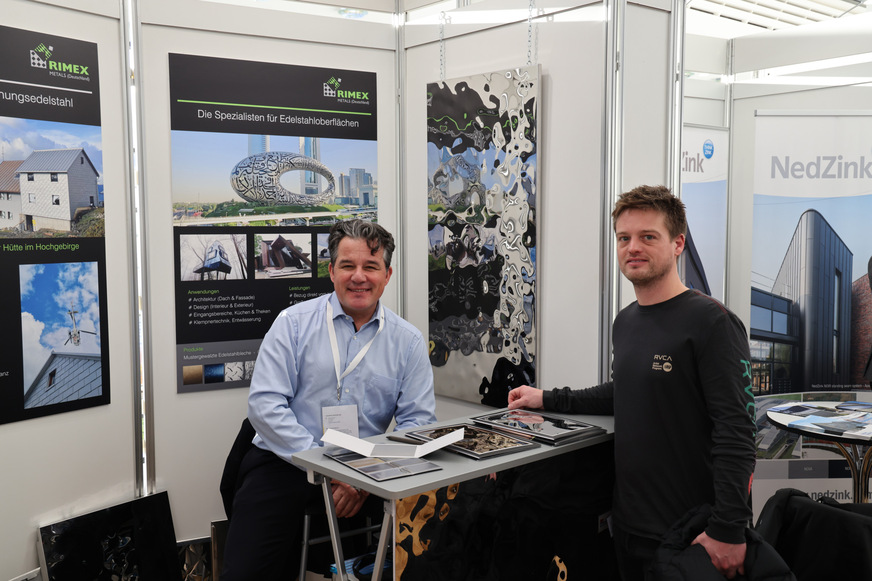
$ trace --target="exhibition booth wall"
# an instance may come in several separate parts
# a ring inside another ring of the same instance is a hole
[[[753,347],[791,353],[790,381],[800,386],[783,390],[812,392],[869,389],[869,378],[864,376],[870,345],[865,328],[868,324],[869,260],[872,253],[866,226],[870,188],[868,131],[872,124],[872,63],[872,21],[866,13],[846,22],[820,23],[803,35],[788,31],[733,40],[733,72],[739,81],[732,85],[730,104],[730,210],[727,301],[747,323]],[[789,454],[759,449],[754,484],[754,499],[767,499],[779,489],[787,486],[808,492],[813,497],[828,496],[843,502],[851,500],[851,478],[836,452],[809,440]],[[762,312],[749,290],[760,289],[788,299],[800,314],[789,334],[801,337],[797,342],[754,322],[754,314]],[[766,408],[796,397],[778,394],[780,380],[773,379],[768,396],[757,400],[758,426],[766,434]],[[778,168],[789,159],[793,170],[787,175]],[[755,515],[761,510],[762,502],[755,502]],[[805,393],[803,399],[813,399],[816,393]],[[791,73],[773,81],[783,70]],[[773,361],[775,371],[783,365]]]
[[[1,489],[6,499],[0,526],[5,543],[0,562],[0,579],[12,579],[37,567],[36,547],[38,526],[157,491],[168,491],[178,541],[208,538],[211,522],[225,518],[217,487],[224,461],[246,411],[246,388],[185,381],[182,359],[191,335],[179,328],[194,315],[183,301],[196,283],[182,278],[178,264],[185,242],[210,226],[185,227],[176,211],[199,202],[196,185],[184,184],[193,197],[179,196],[183,165],[220,157],[225,132],[188,117],[170,101],[188,77],[210,88],[242,78],[266,95],[280,90],[268,73],[277,70],[293,83],[336,70],[345,71],[345,82],[373,83],[365,114],[374,120],[375,138],[324,134],[324,140],[364,142],[369,173],[377,174],[377,217],[399,239],[393,279],[382,300],[426,333],[429,326],[427,84],[526,67],[538,69],[535,328],[537,386],[590,386],[608,375],[610,321],[617,309],[633,300],[632,288],[620,281],[613,263],[608,216],[614,194],[643,183],[665,183],[677,188],[677,133],[681,126],[674,40],[682,28],[669,3],[653,1],[613,5],[586,1],[543,11],[529,22],[526,2],[518,2],[513,17],[465,18],[471,11],[500,13],[508,3],[486,0],[439,18],[400,27],[374,19],[355,20],[196,0],[134,2],[131,15],[118,1],[0,0],[3,26],[97,44],[102,138],[97,135],[106,216],[104,272],[110,358],[106,405],[0,424]],[[730,132],[730,188],[724,283],[727,304],[749,322],[754,114],[756,109],[862,109],[869,101],[861,87],[759,92],[711,83],[687,84],[684,122]],[[783,64],[753,60],[774,54],[795,54],[793,36],[768,34],[731,40],[687,37],[687,66],[702,72],[745,71]],[[463,397],[439,397],[437,416],[444,420],[480,409],[478,387],[494,370],[473,356],[460,380],[449,365],[434,368],[437,383],[466,391]],[[342,4],[391,14],[427,6],[428,2],[362,2]],[[867,42],[836,35],[825,46],[844,41],[842,52],[872,52]],[[256,341],[232,343],[234,353],[256,352]],[[203,178],[204,190],[212,180],[230,183],[229,172]],[[137,47],[131,79],[125,45]],[[232,241],[238,230],[212,230]],[[278,129],[271,137],[277,145],[284,137]],[[197,66],[219,72],[207,77]],[[128,107],[128,85],[135,98]],[[71,146],[67,137],[55,143]]]
[[[96,45],[98,60],[89,66],[91,75],[99,74],[99,127],[65,129],[65,123],[49,123],[34,130],[27,122],[4,117],[3,160],[21,159],[20,150],[82,146],[102,175],[105,198],[105,235],[95,243],[105,242],[105,258],[86,259],[106,275],[105,295],[99,297],[111,336],[111,363],[108,374],[103,374],[103,391],[110,403],[49,416],[10,422],[0,426],[0,457],[4,458],[0,479],[2,495],[0,579],[12,579],[39,566],[36,557],[37,526],[132,498],[136,491],[137,451],[135,368],[137,364],[133,213],[129,192],[132,162],[128,154],[126,70],[119,3],[107,2],[75,3],[86,8],[77,10],[45,3],[16,1],[0,3],[2,26],[39,32],[42,37],[28,49],[36,49],[39,43],[52,44],[47,36],[79,39]],[[18,308],[28,291],[25,280],[19,283],[19,270],[33,263],[48,266],[79,263],[81,250],[45,250],[25,253],[4,246],[3,284],[14,296],[3,302],[10,318],[4,323],[6,334],[3,362],[3,395],[20,394],[25,385],[14,373],[25,347],[29,355],[39,349],[33,336],[25,336],[20,322],[25,313]],[[63,309],[84,311],[82,298],[95,295],[93,288],[74,290],[69,287],[67,297],[76,303]],[[20,59],[4,56],[6,63],[28,64],[26,50]],[[86,313],[77,314],[82,329],[95,329],[83,326]],[[13,406],[4,403],[4,414],[13,413]],[[42,130],[48,134],[44,139],[37,136]],[[4,84],[4,91],[18,89]],[[103,346],[108,345],[109,337],[103,337]],[[4,42],[10,38],[4,30]]]
[[[866,14],[851,19],[727,40],[688,36],[684,104],[685,137],[700,135],[715,141],[727,131],[729,139],[728,163],[708,177],[709,183],[729,191],[724,221],[717,225],[726,233],[723,257],[725,268],[724,300],[745,322],[751,340],[758,425],[758,460],[753,489],[755,517],[773,492],[787,486],[808,492],[812,497],[830,496],[843,502],[851,498],[851,478],[837,452],[812,440],[788,449],[771,444],[776,431],[765,418],[767,410],[782,402],[863,398],[862,394],[840,392],[870,388],[865,374],[870,346],[868,334],[868,260],[872,253],[865,227],[869,190],[867,129],[870,123],[872,23]],[[683,175],[682,198],[691,205],[692,179]],[[692,138],[681,147],[693,156]],[[770,312],[765,301],[784,304]]]
[[[388,192],[396,191],[396,107],[390,96],[395,92],[394,51],[370,46],[363,34],[355,47],[212,31],[162,24],[160,14],[145,13],[143,17],[141,36],[142,64],[145,210],[148,218],[147,236],[152,359],[166,364],[152,366],[154,489],[169,491],[178,539],[209,537],[208,522],[221,519],[223,511],[217,491],[224,459],[247,412],[246,389],[225,389],[181,394],[177,389],[177,341],[166,340],[176,335],[176,318],[171,316],[176,274],[166,257],[173,256],[174,231],[171,219],[173,157],[180,153],[171,141],[168,75],[168,54],[203,55],[241,61],[272,61],[302,63],[308,66],[372,71],[376,73],[378,96],[378,157],[379,187]],[[388,230],[397,231],[396,197],[388,195],[379,198],[379,220]],[[318,28],[288,15],[286,23],[293,30]],[[391,284],[384,297],[388,304],[396,306],[398,287]],[[178,5],[165,4],[166,12],[172,14]],[[160,3],[149,3],[152,11]]]
[[[173,319],[153,312],[173,290],[173,272],[165,265],[173,235],[166,214],[171,202],[171,155],[167,54],[195,54],[248,61],[290,62],[283,55],[294,55],[293,62],[312,66],[374,71],[378,80],[378,220],[401,239],[394,280],[385,301],[421,329],[427,329],[427,179],[425,154],[426,84],[440,80],[440,46],[437,26],[407,34],[416,44],[405,49],[403,67],[398,73],[393,50],[385,50],[383,36],[363,31],[336,34],[329,22],[289,15],[285,32],[322,30],[321,41],[274,38],[277,32],[261,30],[257,21],[242,35],[235,16],[217,15],[207,24],[200,12],[196,22],[185,20],[186,8],[176,3],[151,3],[141,14],[141,31],[145,203],[149,224],[147,231],[152,360],[172,362],[177,346],[164,338],[173,335]],[[566,302],[573,315],[540,309],[540,334],[549,362],[540,382],[577,382],[579,368],[586,369],[584,382],[595,383],[599,372],[599,290],[589,282],[601,277],[600,226],[602,211],[606,53],[602,4],[566,10],[539,31],[538,51],[542,82],[541,152],[538,181],[561,194],[537,199],[537,221],[549,226],[538,230],[539,264],[543,301]],[[176,384],[176,371],[171,365],[153,366],[154,427],[153,432],[155,489],[169,491],[179,539],[206,537],[209,522],[223,517],[218,495],[204,494],[218,480],[223,461],[245,411],[245,389],[180,393],[168,387]],[[628,85],[646,86],[625,102],[627,134],[655,136],[654,146],[640,145],[640,164],[632,164],[629,179],[638,184],[644,175],[666,179],[665,146],[668,127],[662,113],[667,96],[652,100],[649,88],[656,83],[656,63],[659,55],[661,71],[667,68],[669,17],[657,7],[627,6],[627,25],[643,30],[649,44],[633,49],[645,58],[638,66],[638,80],[626,72]],[[454,36],[450,28],[444,31],[443,64],[446,79],[525,66],[528,24],[520,22],[506,25],[483,25]],[[473,395],[463,400],[441,398],[437,416],[448,419],[475,406],[477,387],[492,370],[482,365],[480,375],[464,379]],[[574,342],[566,342],[567,320],[572,320]],[[651,39],[659,34],[660,54],[651,50]],[[215,11],[236,11],[236,7],[216,6]],[[192,454],[179,454],[181,441]],[[626,140],[630,150],[641,140]],[[576,54],[590,55],[585,60],[571,57]]]

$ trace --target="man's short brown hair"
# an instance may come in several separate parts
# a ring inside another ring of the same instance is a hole
[[[614,229],[618,218],[623,212],[629,209],[649,209],[657,211],[663,214],[666,227],[671,238],[675,239],[679,234],[686,235],[687,225],[685,206],[681,200],[673,195],[669,189],[664,186],[654,186],[642,185],[620,195],[612,212],[613,224]]]

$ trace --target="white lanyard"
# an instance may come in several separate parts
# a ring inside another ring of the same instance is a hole
[[[326,306],[326,314],[328,321],[328,330],[333,356],[334,365],[337,382],[337,401],[341,400],[341,381],[356,368],[362,360],[377,336],[382,331],[384,320],[384,313],[383,306],[380,307],[378,319],[379,320],[377,332],[346,367],[345,371],[340,374],[340,357],[334,322],[332,305],[329,299]]]

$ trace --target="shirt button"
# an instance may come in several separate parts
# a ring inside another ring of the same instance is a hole
[[[346,391],[344,392],[349,393],[349,390],[347,389],[344,390]]]

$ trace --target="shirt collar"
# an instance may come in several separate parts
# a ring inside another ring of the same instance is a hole
[[[350,316],[346,314],[339,300],[337,295],[334,290],[328,299],[333,307],[333,312],[334,314],[333,319],[344,318],[351,320]],[[369,325],[375,321],[377,322],[381,307],[380,300],[376,305],[376,309],[371,317],[361,328]]]

